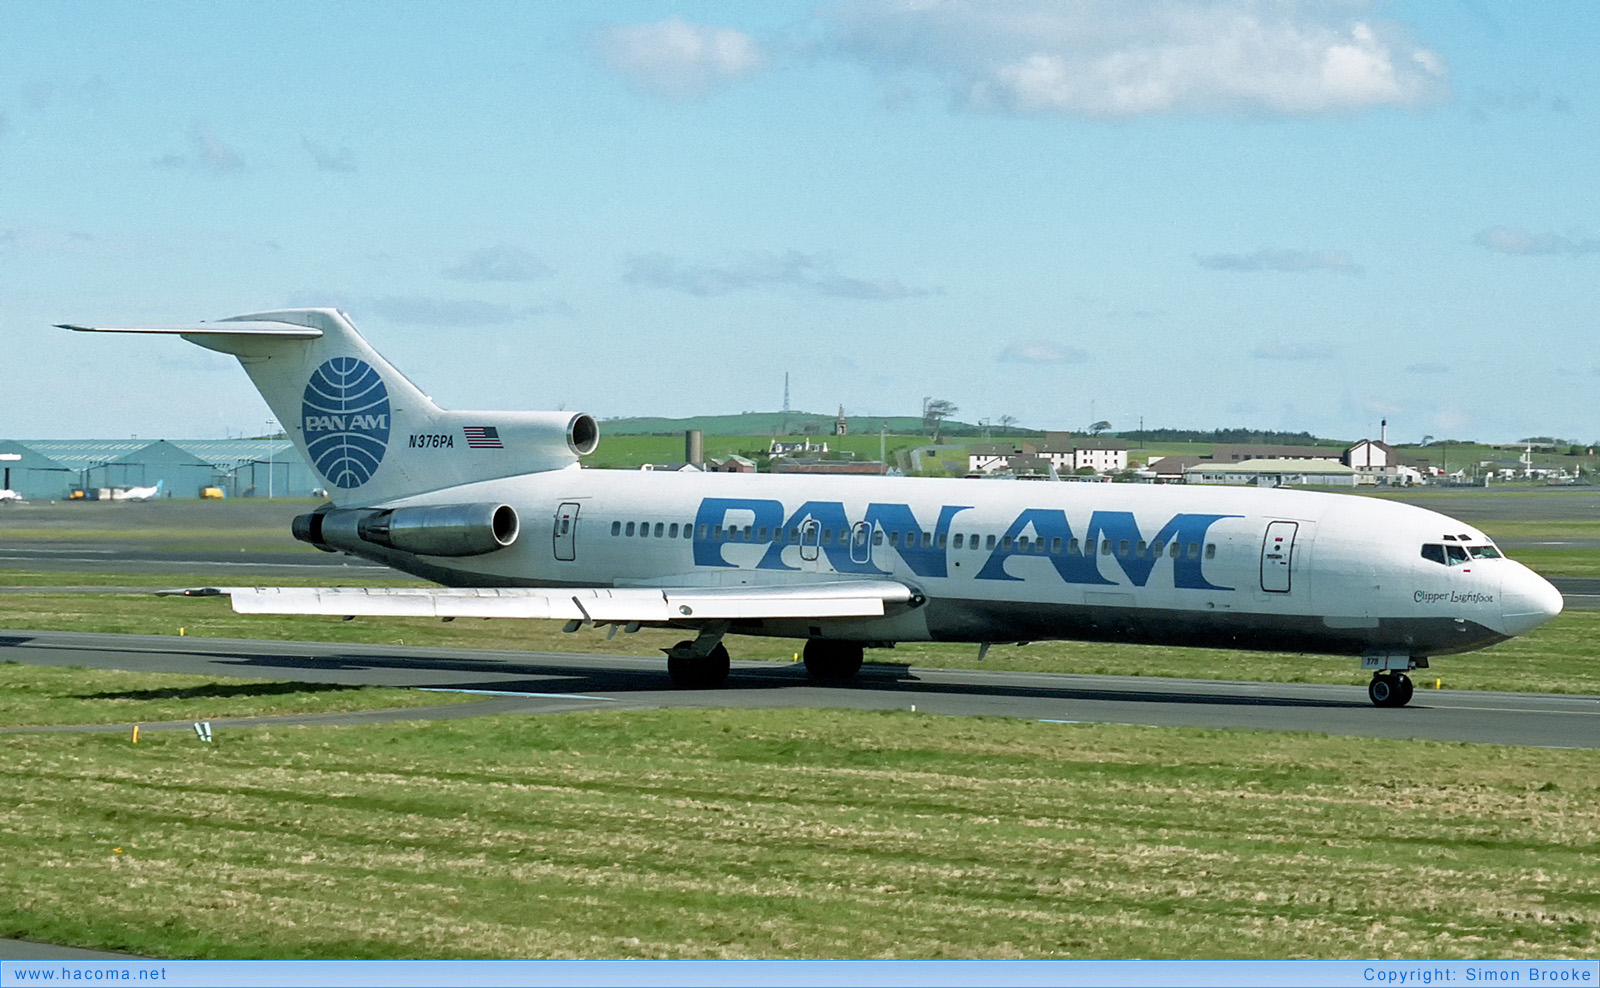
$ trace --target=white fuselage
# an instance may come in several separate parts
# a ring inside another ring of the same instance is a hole
[[[734,624],[735,633],[887,643],[919,640],[993,642],[1063,638],[1350,654],[1395,653],[1423,656],[1476,649],[1535,627],[1560,610],[1560,596],[1544,579],[1496,552],[1480,531],[1437,513],[1375,498],[1274,489],[881,478],[603,471],[570,468],[451,487],[371,507],[501,501],[514,507],[523,522],[520,537],[508,548],[464,559],[420,556],[376,547],[361,554],[450,586],[765,586],[859,578],[900,580],[927,598],[921,606],[893,609],[882,618],[758,620]],[[1464,561],[1428,559],[1424,545],[1457,546]]]

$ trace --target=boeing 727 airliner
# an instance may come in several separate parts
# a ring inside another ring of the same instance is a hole
[[[1347,495],[1255,488],[986,482],[932,479],[661,473],[581,469],[580,458],[596,449],[599,427],[590,415],[559,412],[474,412],[442,410],[378,354],[337,309],[298,309],[245,315],[194,325],[116,329],[67,325],[80,331],[178,334],[200,346],[236,356],[296,445],[331,490],[330,503],[294,520],[293,536],[318,547],[372,559],[442,585],[428,589],[220,588],[240,613],[560,619],[571,630],[596,625],[678,627],[694,635],[668,651],[668,672],[679,687],[717,687],[729,673],[728,634],[803,638],[806,669],[819,681],[847,681],[860,669],[864,649],[911,641],[1002,643],[1070,639],[1351,655],[1373,672],[1368,694],[1378,706],[1404,706],[1413,694],[1408,672],[1435,656],[1478,649],[1534,629],[1561,612],[1561,594],[1471,526],[1418,507]]]

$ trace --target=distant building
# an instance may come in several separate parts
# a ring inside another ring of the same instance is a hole
[[[707,465],[709,472],[732,473],[757,473],[757,467],[754,461],[737,454],[732,454],[724,458],[711,460]]]
[[[861,475],[866,476],[884,476],[887,472],[887,465],[879,461],[799,459],[783,457],[773,459],[769,470],[775,474]]]
[[[1051,432],[1042,442],[1029,441],[1007,444],[979,444],[969,448],[968,475],[985,475],[1005,472],[1021,476],[1027,474],[1048,474],[1053,469],[1059,474],[1070,474],[1086,468],[1099,473],[1116,473],[1128,469],[1128,445],[1121,440],[1092,438],[1073,438],[1070,433]]]
[[[1240,462],[1259,459],[1315,459],[1342,462],[1345,452],[1335,447],[1259,444],[1218,444],[1214,447],[1211,459],[1219,463]]]
[[[834,430],[833,434],[837,437],[845,437],[848,433],[848,424],[842,404],[839,409],[838,416],[834,425]]]
[[[317,495],[323,485],[287,439],[178,440],[20,440],[0,442],[0,449],[25,449],[33,456],[21,462],[33,468],[27,479],[33,492],[22,496],[43,499],[65,498],[74,490],[83,490],[92,498],[102,491],[151,486],[164,480],[163,497],[196,498],[205,487],[216,487],[230,496],[304,497]]]
[[[1184,483],[1186,472],[1193,467],[1203,465],[1212,465],[1216,462],[1209,457],[1187,456],[1166,456],[1150,458],[1148,468],[1158,482],[1173,483]]]
[[[1270,458],[1225,463],[1213,461],[1192,466],[1185,471],[1185,481],[1191,484],[1277,486],[1356,486],[1358,473],[1349,466],[1324,459]]]
[[[0,454],[7,458],[0,461],[0,489],[12,490],[24,500],[47,500],[65,498],[76,480],[75,471],[51,458],[19,442],[5,440],[0,442]]]
[[[702,472],[702,466],[685,461],[673,461],[661,463],[646,463],[641,465],[640,470],[652,472]]]
[[[808,440],[794,441],[785,441],[773,439],[769,447],[768,455],[773,457],[828,453],[829,448],[827,442],[815,443]]]

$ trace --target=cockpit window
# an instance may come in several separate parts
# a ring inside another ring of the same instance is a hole
[[[1455,566],[1464,564],[1474,559],[1489,559],[1502,558],[1498,549],[1491,545],[1477,545],[1465,546],[1452,543],[1444,544],[1424,544],[1421,548],[1422,558],[1444,565]]]

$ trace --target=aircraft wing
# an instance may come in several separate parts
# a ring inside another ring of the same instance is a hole
[[[321,614],[337,616],[398,616],[550,619],[602,623],[654,623],[717,620],[883,616],[886,604],[920,602],[920,596],[905,584],[889,581],[833,581],[824,583],[758,587],[705,588],[383,588],[230,587],[165,591],[165,595],[230,596],[235,612],[253,614]]]

